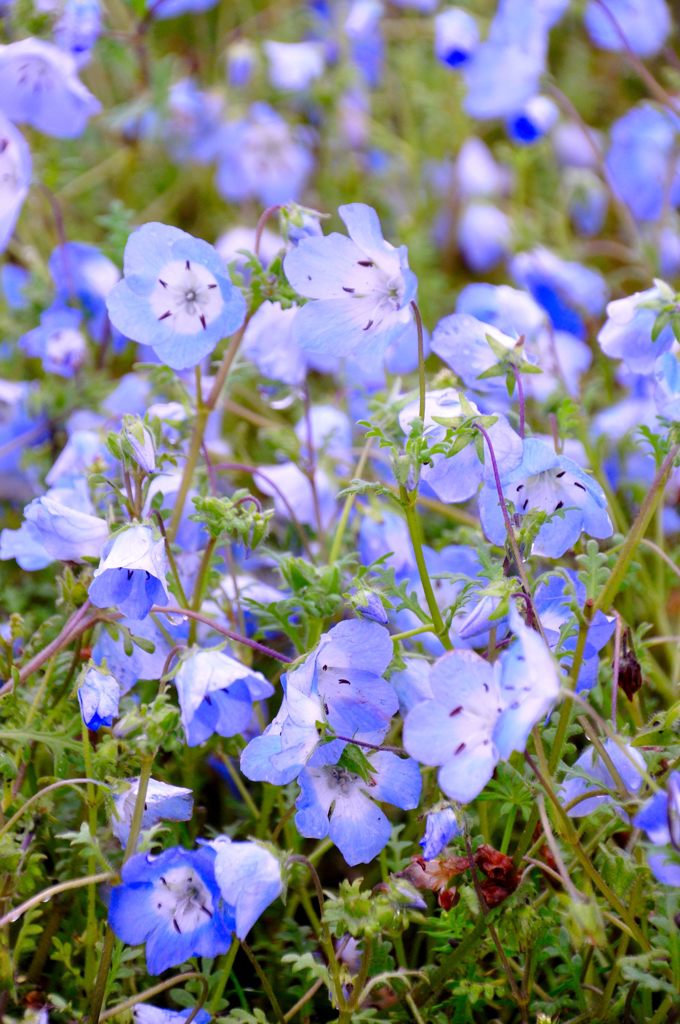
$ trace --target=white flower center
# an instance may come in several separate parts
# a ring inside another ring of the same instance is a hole
[[[367,256],[357,261],[347,275],[341,290],[350,298],[362,301],[367,311],[366,322],[363,329],[367,331],[380,326],[385,318],[401,311],[404,305],[405,281],[399,265],[399,256],[394,249],[394,259],[390,258],[391,254],[386,254],[383,267]]]
[[[153,897],[157,913],[170,923],[178,935],[193,931],[207,923],[213,916],[213,902],[210,892],[196,872],[190,868],[177,867],[170,870],[161,876],[154,888]]]
[[[60,365],[77,367],[83,362],[86,352],[86,345],[84,337],[78,330],[71,328],[65,328],[52,332],[47,339],[46,352],[47,358]]]
[[[188,261],[171,261],[162,268],[149,300],[152,309],[158,320],[165,322],[170,330],[179,334],[198,334],[219,317],[224,305],[224,300],[218,283],[212,273],[200,264],[194,264]]]
[[[342,795],[348,795],[360,780],[360,776],[351,772],[347,769],[337,765],[332,766],[325,766],[324,771],[327,778],[327,783],[330,789],[338,789]]]
[[[553,513],[563,508],[582,508],[587,500],[588,492],[586,486],[572,474],[565,470],[550,469],[529,477],[522,483],[511,487],[507,496],[513,502],[518,513],[523,514],[532,509],[539,509],[549,513]]]

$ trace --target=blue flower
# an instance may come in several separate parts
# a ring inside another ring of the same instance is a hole
[[[168,596],[166,586],[167,562],[164,538],[156,539],[151,526],[131,525],[113,535],[104,548],[101,560],[89,589],[89,599],[95,606],[103,608],[114,607],[128,617],[141,620],[146,617],[154,604],[168,603]]]
[[[59,48],[71,54],[78,69],[88,63],[91,57],[91,52],[101,32],[101,7],[100,0],[65,0],[64,7],[54,27],[54,39]]]
[[[602,49],[623,53],[628,48],[641,57],[652,57],[660,51],[672,27],[670,12],[664,0],[590,0],[584,12],[584,22],[591,40]]]
[[[84,724],[92,731],[96,731],[102,726],[111,727],[114,717],[118,717],[118,708],[121,691],[119,683],[110,673],[101,671],[94,667],[90,667],[86,670],[77,690],[77,695]]]
[[[565,261],[545,247],[538,247],[528,252],[518,253],[511,262],[511,271],[518,284],[528,290],[549,315],[555,329],[573,334],[580,338],[585,337],[586,331],[582,313],[596,317],[604,308],[608,290],[605,280],[599,272],[574,261]]]
[[[0,209],[0,251],[4,251],[11,237],[25,199],[28,194],[32,175],[32,162],[29,147],[21,134],[0,110],[0,138],[2,145],[0,152],[0,179],[3,185]]]
[[[567,806],[567,814],[571,817],[579,817],[590,814],[603,805],[613,802],[613,798],[607,793],[596,792],[604,789],[616,792],[617,787],[608,764],[603,760],[595,747],[589,745],[568,770],[558,793],[561,802],[566,806],[581,798],[571,807]],[[644,759],[638,750],[628,744],[622,744],[623,749],[610,738],[604,741],[603,746],[606,754],[627,791],[635,794],[643,784]],[[585,796],[592,791],[594,796]]]
[[[226,836],[221,836],[209,843],[216,852],[215,876],[223,898],[234,909],[235,923],[235,933],[239,939],[244,939],[260,915],[283,891],[280,862],[266,847],[256,842],[233,842]]]
[[[273,302],[266,300],[258,309],[249,322],[244,335],[241,347],[242,354],[254,363],[263,376],[296,387],[304,382],[307,369],[305,355],[295,339],[293,325],[298,312],[296,307],[284,309],[279,302]]]
[[[296,802],[295,825],[303,836],[320,839],[328,836],[341,852],[350,866],[371,861],[388,843],[391,831],[390,822],[373,801],[391,803],[403,809],[414,809],[418,804],[421,788],[420,769],[414,760],[400,758],[386,750],[369,755],[370,775],[367,780],[338,763],[338,744],[332,743],[318,749],[298,778],[301,792]]]
[[[294,129],[267,104],[259,103],[252,107],[246,119],[228,124],[223,131],[216,182],[218,189],[224,197],[235,203],[254,197],[265,205],[283,204],[300,198],[314,164],[308,136],[302,129]]]
[[[42,497],[34,499],[24,510],[24,523],[21,528],[49,557],[48,561],[58,560],[79,562],[88,557],[99,557],[109,534],[107,523],[95,515],[83,479],[68,487],[51,488]]]
[[[273,498],[277,516],[285,520],[291,519],[291,509],[300,524],[316,527],[329,528],[337,514],[337,485],[323,469],[317,468],[314,475],[315,487],[321,523],[317,523],[317,507],[309,476],[295,463],[290,462],[279,465],[263,465],[256,477],[258,489]]]
[[[435,56],[443,63],[454,68],[458,67],[467,61],[479,42],[479,29],[476,21],[467,11],[457,7],[444,9],[434,17],[434,48]]]
[[[680,421],[680,363],[674,353],[668,352],[656,360],[654,372],[654,397],[660,416],[673,421]]]
[[[106,298],[121,278],[119,268],[95,246],[79,242],[67,242],[54,249],[49,258],[48,267],[56,288],[56,302],[63,305],[77,303],[84,311],[90,334],[96,341],[103,342],[111,330],[106,308]],[[123,339],[119,332],[115,331],[112,338],[115,350],[122,348]]]
[[[222,139],[222,123],[223,103],[220,97],[211,92],[202,91],[190,77],[173,83],[168,94],[167,117],[161,124],[161,132],[165,142],[174,158],[180,162],[193,161],[203,164],[210,163],[218,158]]]
[[[146,0],[146,5],[147,11],[151,13],[154,19],[161,20],[172,18],[187,13],[201,13],[215,6],[218,0]]]
[[[294,92],[305,90],[316,80],[321,77],[324,71],[323,49],[321,44],[311,41],[288,43],[266,40],[264,44],[264,50],[268,61],[269,79],[274,88],[285,91]]]
[[[650,842],[656,846],[668,847],[662,852],[648,855],[649,866],[655,877],[664,884],[680,887],[680,859],[677,854],[680,849],[680,772],[674,771],[669,775],[667,789],[654,795],[641,809],[633,819],[633,825],[645,831]]]
[[[638,221],[657,221],[668,204],[675,206],[680,198],[680,177],[677,166],[677,119],[669,112],[657,109],[648,103],[640,103],[613,124],[611,131],[611,144],[605,160],[606,170],[612,187],[616,194],[629,208]]]
[[[512,230],[510,219],[501,209],[488,203],[470,203],[464,209],[459,219],[457,237],[459,247],[468,266],[477,273],[482,273],[498,265],[507,255],[510,249]]]
[[[41,313],[40,326],[30,331],[20,339],[19,344],[23,351],[28,355],[42,360],[45,371],[66,378],[73,378],[85,362],[87,354],[87,342],[79,327],[82,316],[78,310],[55,306]]]
[[[654,287],[611,302],[607,306],[607,318],[597,337],[603,352],[610,357],[622,359],[633,373],[647,374],[653,371],[657,358],[669,350],[674,342],[673,327],[669,324],[664,327],[656,338],[652,341],[652,333],[657,316],[662,306],[674,301],[672,290],[658,282]]]
[[[141,853],[126,861],[121,873],[123,884],[112,889],[109,910],[109,923],[115,935],[124,942],[135,945],[145,943],[147,967],[150,974],[157,974],[194,956],[214,957],[229,950],[234,923],[233,910],[223,900],[214,875],[215,851],[205,847],[195,851],[176,847],[165,850],[157,857]]]
[[[570,220],[579,233],[587,237],[591,237],[598,234],[602,228],[607,213],[609,198],[607,190],[600,177],[595,173],[587,169],[568,169],[565,175],[565,183],[569,190],[568,204]]]
[[[366,84],[373,88],[379,84],[383,73],[385,47],[380,23],[384,13],[384,8],[380,0],[352,0],[343,28],[344,34],[348,40],[351,59],[360,72]]]
[[[135,230],[128,239],[124,257],[124,279],[108,294],[107,305],[111,322],[124,335],[142,344],[150,345],[160,360],[176,370],[195,366],[212,351],[220,340],[233,332],[242,324],[245,314],[245,302],[240,292],[233,285],[216,250],[208,244],[176,228],[150,222]]]
[[[395,689],[381,676],[393,657],[393,646],[388,631],[377,623],[364,620],[349,620],[340,623],[321,636],[318,646],[301,664],[283,676],[284,698],[280,710],[262,735],[252,740],[241,754],[241,769],[248,778],[282,785],[296,778],[320,742],[318,723],[325,723],[337,736],[379,744],[386,734],[398,705]]]
[[[499,759],[508,759],[513,750],[524,750],[530,729],[550,711],[559,694],[559,677],[549,652],[539,636],[524,625],[515,611],[510,621],[518,639],[493,666],[472,651],[458,650],[447,653],[432,666],[430,677],[432,697],[417,703],[407,715],[404,725],[404,746],[408,753],[424,764],[440,766],[438,778],[440,788],[449,798],[465,803],[474,799],[489,781]]]
[[[295,332],[302,349],[363,359],[362,350],[382,354],[387,346],[407,331],[412,332],[414,347],[416,335],[410,303],[415,297],[417,283],[414,274],[409,270],[406,246],[396,248],[384,240],[377,215],[371,207],[357,203],[339,207],[339,213],[348,230],[349,238],[336,233],[323,237],[305,239],[284,258],[284,270],[292,286],[304,297],[315,300],[308,303],[297,313]]]
[[[136,1004],[133,1008],[133,1014],[134,1024],[182,1024],[192,1011],[191,1007],[180,1011],[175,1011],[155,1006],[147,1002]],[[209,1024],[211,1017],[207,1010],[201,1009],[193,1019],[196,1024]]]
[[[562,645],[561,663],[568,672],[572,662],[571,652],[575,649],[577,641],[577,621],[571,605],[575,602],[583,608],[586,598],[586,589],[573,570],[565,570],[570,580],[570,586],[562,576],[551,576],[546,580],[540,580],[534,595],[534,608],[540,619],[544,634],[551,650],[555,648],[565,627],[570,627],[570,634]],[[615,630],[615,620],[598,610],[589,623],[576,689],[580,691],[590,689],[596,684],[599,660],[598,653],[608,642]]]
[[[34,38],[25,39],[0,47],[0,108],[11,121],[26,123],[48,135],[60,138],[74,138],[82,134],[90,117],[100,112],[100,103],[87,89],[78,78],[73,57],[47,42]]]
[[[252,670],[219,650],[192,650],[183,655],[174,679],[181,710],[181,717],[187,744],[191,747],[203,743],[215,733],[227,737],[239,734],[247,728],[253,715],[253,701],[265,699],[273,694],[274,690],[261,673]]]
[[[441,810],[432,812],[427,815],[425,833],[419,844],[423,847],[423,858],[428,861],[438,856],[449,842],[453,838],[461,834],[462,830],[455,812],[452,808],[447,807]]]
[[[432,490],[440,500],[447,503],[465,501],[474,495],[485,476],[490,480],[491,472],[486,447],[483,462],[479,458],[475,444],[469,444],[458,453],[448,457],[442,453],[436,453],[430,457],[430,464],[422,467],[421,478]],[[433,446],[442,441],[448,429],[436,420],[466,418],[457,392],[453,387],[426,393],[424,436]],[[522,456],[522,440],[510,427],[505,417],[499,416],[494,424],[488,428],[498,463],[507,471],[519,463]],[[399,422],[404,433],[408,434],[412,422],[418,415],[420,401],[416,400],[403,408],[399,416]],[[477,412],[476,407],[472,405],[472,411]]]
[[[533,553],[557,559],[574,546],[582,532],[599,539],[612,536],[613,528],[607,511],[605,495],[598,483],[570,459],[555,453],[550,446],[536,439],[525,439],[522,460],[513,470],[500,474],[505,500],[513,503],[516,513],[521,516],[530,511],[540,510],[548,513],[551,518],[542,525],[533,544]],[[487,482],[480,493],[479,504],[480,517],[485,534],[494,544],[505,544],[506,534],[503,517],[495,485]]]
[[[142,831],[149,829],[161,821],[190,821],[193,813],[193,795],[190,789],[175,786],[150,778],[148,783],[142,820]],[[139,784],[139,777],[127,780],[125,789],[114,795],[114,813],[111,820],[111,826],[113,833],[123,847],[126,846],[132,822]]]
[[[515,142],[522,145],[529,145],[542,138],[555,124],[559,115],[558,109],[554,102],[544,95],[536,95],[530,99],[506,121],[506,127],[510,138]]]

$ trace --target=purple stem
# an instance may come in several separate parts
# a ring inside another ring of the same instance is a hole
[[[512,364],[512,367],[516,383],[519,406],[519,435],[523,440],[525,436],[525,417],[526,409],[525,396],[521,373],[519,369],[516,365]]]
[[[168,606],[153,606],[152,613],[185,616],[205,624],[228,639],[257,651],[268,657],[289,665],[294,660],[269,647],[222,626],[209,617],[191,609]]]

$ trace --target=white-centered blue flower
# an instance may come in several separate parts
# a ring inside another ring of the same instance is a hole
[[[150,777],[148,782],[141,825],[142,831],[151,828],[160,821],[190,821],[193,813],[193,795],[191,789],[174,786]],[[131,826],[140,781],[138,777],[127,780],[125,789],[114,795],[114,811],[111,821],[112,831],[122,846],[126,846]]]
[[[582,531],[598,539],[612,536],[613,527],[607,511],[606,498],[599,484],[574,461],[556,453],[550,446],[534,438],[525,439],[522,461],[507,473],[501,472],[501,482],[505,499],[513,504],[516,513],[521,516],[531,511],[539,510],[548,513],[550,517],[540,528],[533,544],[533,553],[557,559],[575,545]],[[485,482],[479,497],[480,516],[485,535],[495,544],[502,545],[506,538],[506,530],[497,490],[494,483]]]
[[[267,848],[256,842],[232,842],[228,836],[220,836],[208,844],[216,851],[215,876],[223,898],[234,909],[236,936],[243,940],[262,913],[283,891],[280,862]]]
[[[152,222],[144,225],[130,235],[124,254],[124,279],[108,294],[107,305],[111,322],[126,337],[152,347],[161,361],[177,370],[195,366],[214,349],[218,342],[242,325],[245,315],[245,299],[232,283],[219,255],[213,246],[174,227]]]
[[[406,246],[395,247],[383,238],[379,220],[375,210],[365,204],[355,203],[339,207],[338,211],[348,230],[349,238],[334,232],[327,236],[303,239],[284,259],[284,270],[289,281],[299,294],[311,300],[297,314],[294,330],[302,349],[361,360],[364,349],[374,356],[407,332],[412,332],[414,348],[416,344],[415,326],[410,305],[416,294],[417,281],[409,266]]]

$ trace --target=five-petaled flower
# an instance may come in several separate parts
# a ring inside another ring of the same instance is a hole
[[[232,283],[221,257],[211,245],[176,228],[158,223],[147,223],[133,232],[127,242],[124,258],[124,278],[113,288],[106,301],[112,324],[128,338],[151,347],[161,361],[178,370],[195,366],[212,351],[219,341],[240,327],[245,317],[245,301],[241,293]]]
[[[89,589],[89,598],[92,604],[102,608],[113,607],[133,619],[144,619],[154,605],[168,601],[166,586],[167,561],[164,538],[156,538],[150,525],[134,524],[116,533],[105,545],[100,563],[94,573],[94,578]]]

